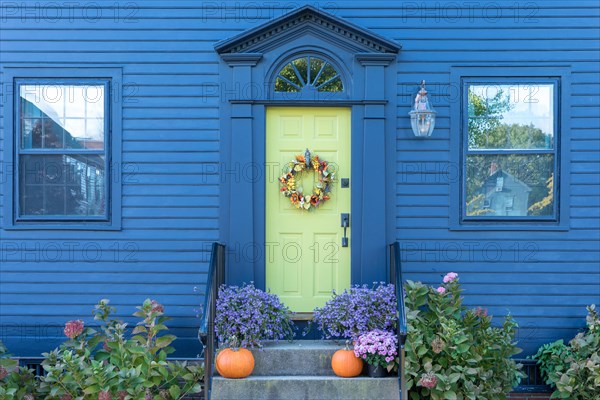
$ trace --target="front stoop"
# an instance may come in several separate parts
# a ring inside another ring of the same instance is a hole
[[[399,383],[397,377],[381,378],[371,378],[364,376],[353,378],[341,378],[334,375],[331,369],[331,357],[336,350],[343,348],[343,344],[330,341],[297,341],[293,343],[267,343],[263,350],[253,350],[255,361],[255,369],[249,378],[239,380],[227,379],[217,376],[213,377],[212,394],[211,399],[216,400],[356,400],[375,399],[386,400],[399,400]]]

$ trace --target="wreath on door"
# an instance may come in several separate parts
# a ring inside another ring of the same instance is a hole
[[[285,169],[285,173],[279,178],[281,186],[280,189],[284,197],[289,198],[291,203],[298,209],[305,210],[315,209],[330,199],[330,194],[335,177],[335,173],[332,169],[327,161],[323,160],[317,155],[311,155],[310,151],[307,149],[304,155],[296,155],[294,159],[290,161]],[[302,188],[297,187],[296,177],[313,170],[318,176],[318,183],[312,188],[312,192],[309,196],[304,194]]]

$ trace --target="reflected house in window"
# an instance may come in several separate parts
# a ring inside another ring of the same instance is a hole
[[[105,214],[106,208],[104,172],[105,162],[102,154],[64,154],[47,152],[42,155],[23,155],[21,161],[23,165],[21,184],[21,213],[25,215],[55,215],[59,216],[66,215],[94,216]],[[37,116],[37,118],[23,119],[23,147],[37,149],[101,150],[104,146],[103,140],[78,137],[70,132],[63,120],[47,107],[43,110],[30,101],[22,98],[22,106],[29,116]]]
[[[490,175],[484,182],[477,197],[469,204],[468,215],[503,216],[523,216],[528,215],[529,199],[532,188],[509,173],[504,171],[495,164],[491,164]]]

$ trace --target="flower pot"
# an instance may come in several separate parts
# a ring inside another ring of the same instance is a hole
[[[371,365],[369,364],[367,370],[368,368],[368,376],[374,378],[378,378],[385,377],[387,374],[387,370],[383,367],[379,365]]]
[[[363,367],[363,362],[360,358],[356,357],[353,350],[344,349],[346,350],[337,350],[332,357],[331,365],[334,372],[337,376],[344,377],[355,377],[361,374]]]
[[[249,350],[243,348],[235,349],[226,348],[220,352],[217,356],[215,364],[217,370],[222,377],[233,379],[238,379],[245,378],[251,374],[254,368],[254,358],[252,354]]]

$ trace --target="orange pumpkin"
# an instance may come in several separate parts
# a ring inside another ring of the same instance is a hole
[[[215,366],[220,375],[226,378],[235,379],[245,378],[251,374],[254,368],[254,358],[252,354],[249,350],[242,348],[235,350],[228,348],[226,348],[217,355]]]
[[[332,358],[332,368],[334,372],[337,376],[344,377],[355,377],[361,374],[363,367],[363,362],[360,358],[356,357],[353,350],[349,350],[347,345],[346,349],[342,349],[335,352]]]

